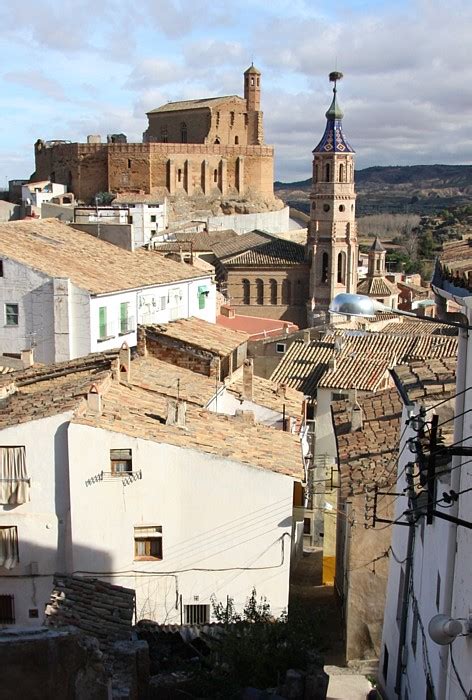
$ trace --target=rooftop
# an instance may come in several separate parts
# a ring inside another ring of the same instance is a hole
[[[196,109],[211,108],[217,107],[228,102],[236,100],[240,101],[246,106],[246,101],[242,98],[236,95],[229,95],[226,96],[203,98],[198,99],[169,102],[159,107],[149,111],[147,114],[151,114],[164,112],[183,111]]]
[[[283,474],[303,480],[303,466],[299,439],[295,435],[261,425],[255,425],[243,418],[218,415],[200,407],[204,392],[209,393],[209,386],[204,377],[194,375],[195,383],[192,387],[190,374],[169,364],[165,367],[153,358],[132,360],[130,383],[120,383],[116,378],[118,352],[92,354],[75,360],[22,370],[0,378],[0,429],[62,413],[69,413],[75,422],[188,449],[194,449]],[[168,399],[176,397],[176,387],[172,382],[178,377],[181,381],[178,396],[188,399],[185,428],[166,424]],[[102,396],[102,413],[90,413],[86,398],[92,384],[96,385]]]
[[[361,398],[357,403],[362,408],[363,424],[361,429],[350,432],[350,404],[346,401],[336,402],[333,406],[333,419],[337,438],[341,488],[341,495],[345,498],[363,494],[366,487],[371,489],[375,484],[382,487],[388,486],[396,482],[399,431],[403,405],[396,389],[392,388],[374,395]]]
[[[283,388],[274,382],[253,374],[253,402],[277,412],[282,413],[297,418],[301,416],[304,397],[302,392],[287,387]],[[243,392],[243,386],[242,375],[238,375],[237,379],[229,383],[227,387],[228,391],[236,395],[242,400]]]
[[[242,332],[231,330],[195,317],[177,320],[164,324],[158,324],[143,326],[147,335],[152,338],[154,336],[164,336],[196,347],[224,358],[239,346],[248,340],[248,335]]]
[[[267,233],[255,230],[223,241],[213,246],[213,251],[216,256],[221,259],[225,259],[230,256],[238,254],[262,244],[272,241],[275,237]]]
[[[154,244],[154,249],[163,252],[179,252],[180,250],[187,251],[193,250],[195,252],[212,252],[215,245],[226,242],[238,236],[233,230],[229,230],[190,232],[176,232],[174,236],[176,240],[171,240]]]
[[[257,340],[273,336],[279,338],[288,332],[289,333],[297,331],[298,327],[291,322],[266,318],[236,314],[232,317],[220,314],[216,319],[217,324],[226,328],[247,333],[250,340]],[[281,340],[283,343],[283,336]]]
[[[159,253],[141,250],[130,252],[81,232],[55,219],[36,220],[0,223],[0,256],[17,261],[51,277],[65,277],[70,279],[73,284],[94,294],[105,294],[121,290],[140,288],[196,278],[208,277],[208,274],[182,263],[167,259]]]
[[[251,245],[248,249],[233,256],[225,256],[223,264],[226,266],[253,266],[258,268],[262,266],[282,266],[302,264],[305,263],[305,247],[297,243],[279,238],[274,239],[255,245]]]
[[[374,276],[372,277],[367,277],[359,282],[357,286],[357,293],[369,296],[378,297],[386,297],[400,293],[397,286],[382,276]]]
[[[456,390],[456,382],[457,362],[456,358],[446,358],[417,361],[413,361],[403,365],[395,366],[393,373],[395,378],[411,402],[419,401],[423,403],[434,402],[441,398],[454,397]]]

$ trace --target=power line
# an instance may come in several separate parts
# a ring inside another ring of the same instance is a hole
[[[466,699],[469,698],[469,694],[466,691],[463,683],[460,677],[456,667],[453,655],[453,647],[452,643],[448,646],[450,646],[450,653],[451,663],[458,682],[463,693]]]

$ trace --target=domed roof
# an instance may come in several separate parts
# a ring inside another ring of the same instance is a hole
[[[256,68],[252,62],[251,65],[245,72],[244,75],[250,74],[254,74],[261,75],[261,71]]]

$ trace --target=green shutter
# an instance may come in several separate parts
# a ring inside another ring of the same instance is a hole
[[[101,340],[107,336],[107,311],[106,307],[99,307],[99,336]]]
[[[124,334],[128,332],[128,306],[129,306],[128,302],[120,303],[120,332]]]
[[[204,309],[206,304],[206,298],[208,290],[209,289],[205,286],[202,286],[198,287],[198,301],[199,309]]]

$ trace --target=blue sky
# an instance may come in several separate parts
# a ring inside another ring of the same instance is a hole
[[[146,126],[145,112],[169,100],[242,92],[242,74],[252,60],[262,72],[265,141],[276,146],[276,178],[286,180],[309,178],[311,151],[324,129],[324,115],[331,97],[327,75],[336,66],[346,74],[339,91],[346,134],[356,150],[358,168],[373,165],[472,162],[472,65],[469,46],[472,27],[472,3],[468,0],[367,1],[265,0],[143,0],[134,4],[117,0],[79,0],[61,5],[45,0],[40,3],[24,0],[19,3],[0,6],[0,42],[3,58],[0,68],[0,100],[4,126],[0,133],[0,187],[11,178],[28,177],[34,171],[33,144],[37,138],[83,141],[87,134],[125,132],[130,140],[139,141]]]

